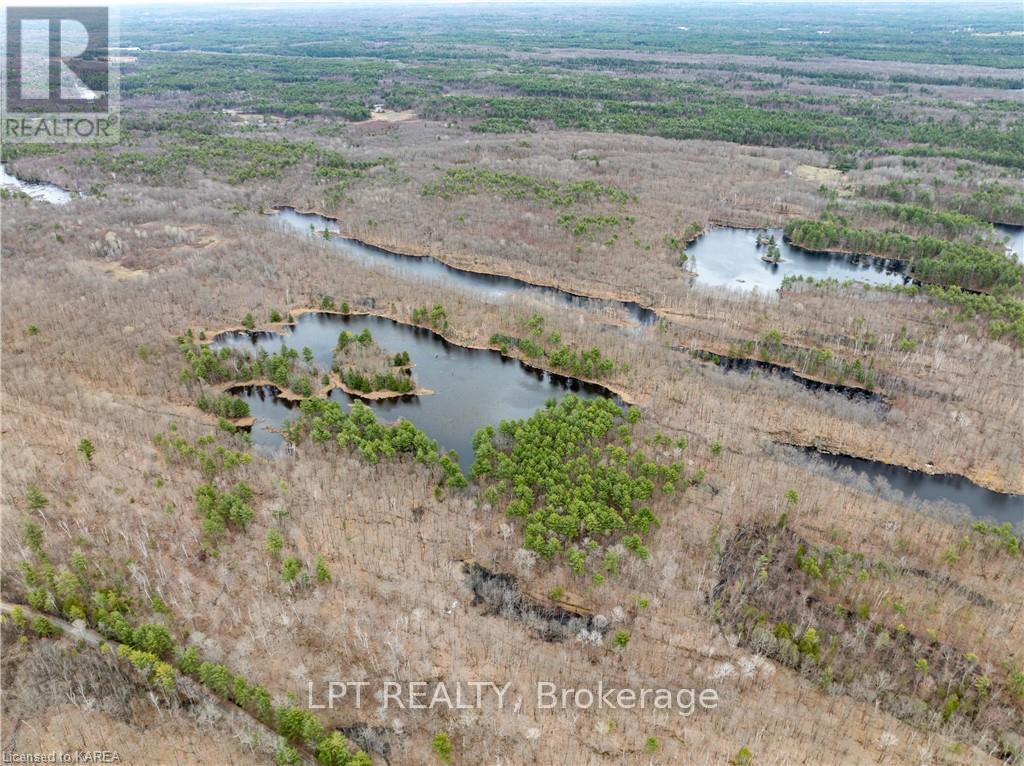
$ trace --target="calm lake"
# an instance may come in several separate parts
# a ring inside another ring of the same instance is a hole
[[[696,281],[698,285],[719,286],[742,290],[772,291],[778,289],[787,275],[799,275],[821,279],[854,280],[875,284],[903,284],[906,280],[903,262],[861,255],[813,253],[792,246],[783,241],[781,229],[767,229],[767,235],[774,236],[780,251],[782,261],[778,264],[769,264],[760,259],[766,248],[757,246],[758,231],[725,227],[715,227],[708,230],[687,248],[688,260],[685,267],[697,273]]]
[[[558,398],[570,392],[584,398],[612,395],[602,387],[531,368],[519,361],[507,359],[495,351],[468,349],[448,343],[432,332],[379,317],[306,314],[299,317],[291,335],[228,333],[217,337],[211,345],[215,348],[226,346],[253,351],[263,348],[272,353],[283,345],[298,349],[308,347],[314,352],[315,364],[320,371],[329,370],[338,336],[344,330],[356,333],[369,328],[376,344],[391,354],[409,351],[413,377],[419,387],[433,390],[433,395],[366,401],[385,422],[404,418],[420,428],[445,449],[457,449],[464,471],[472,464],[472,434],[482,426],[530,416],[550,398]],[[248,402],[257,422],[252,435],[255,443],[274,449],[283,445],[283,438],[266,427],[277,428],[293,415],[290,404],[277,399],[270,387],[239,389],[236,393]],[[354,397],[335,389],[330,397],[347,408]]]
[[[529,417],[550,398],[557,398],[571,392],[583,398],[614,395],[599,386],[541,371],[492,351],[468,349],[449,343],[427,330],[376,316],[341,316],[313,313],[301,315],[290,334],[232,332],[219,335],[212,344],[212,348],[229,347],[250,351],[310,347],[318,370],[330,369],[337,337],[344,329],[355,334],[369,328],[375,342],[390,355],[408,350],[413,364],[412,373],[417,385],[435,392],[430,395],[366,401],[382,420],[408,419],[446,449],[456,449],[464,472],[472,464],[472,434],[485,424],[497,425],[500,421]],[[976,517],[1017,524],[1024,522],[1024,497],[994,493],[958,476],[930,475],[870,460],[819,453],[813,453],[832,468],[849,468],[872,479],[884,478],[890,486],[907,496],[927,500],[941,500],[963,505]],[[279,399],[271,385],[235,388],[234,393],[247,401],[257,422],[252,431],[254,443],[271,452],[281,449],[286,441],[274,430],[296,415],[294,403]],[[329,396],[347,409],[354,397],[335,389]]]

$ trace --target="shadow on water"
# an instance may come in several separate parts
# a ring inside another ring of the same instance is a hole
[[[446,448],[458,451],[462,469],[467,471],[472,461],[472,434],[482,426],[530,416],[548,400],[572,393],[583,398],[615,395],[602,387],[540,370],[489,350],[468,349],[449,343],[431,331],[380,317],[307,314],[301,316],[290,334],[230,332],[216,337],[214,348],[227,346],[247,351],[310,347],[318,370],[329,369],[338,334],[344,330],[356,333],[368,328],[379,345],[390,354],[409,351],[417,384],[436,392],[422,397],[411,396],[366,402],[384,421],[405,418]],[[1024,497],[998,493],[978,486],[961,476],[928,474],[871,460],[818,452],[812,448],[800,449],[830,471],[850,472],[907,498],[968,508],[972,515],[1001,523],[1024,524]],[[251,386],[234,389],[247,403],[257,421],[252,430],[254,443],[269,451],[283,450],[286,441],[277,431],[285,421],[296,416],[295,403],[279,399],[273,386]],[[337,389],[329,397],[348,410],[354,398]]]
[[[1008,522],[1018,528],[1024,527],[1024,496],[996,492],[979,486],[964,477],[950,474],[929,474],[873,460],[823,452],[810,447],[798,449],[834,469],[849,469],[873,482],[884,480],[885,485],[900,492],[906,497],[926,501],[942,501],[965,506],[973,516],[1002,524]]]
[[[346,329],[354,333],[368,328],[380,346],[390,353],[409,351],[417,384],[435,392],[427,397],[410,396],[366,402],[385,420],[406,418],[445,448],[458,450],[463,471],[472,463],[472,434],[481,426],[530,416],[548,400],[571,392],[583,398],[614,395],[603,387],[538,369],[488,350],[469,349],[451,344],[430,331],[379,317],[305,314],[286,336],[264,331],[225,333],[215,339],[212,347],[275,351],[283,346],[312,349],[318,370],[329,370],[338,333]],[[779,246],[781,264],[763,262],[757,231],[715,226],[689,247],[687,268],[697,272],[698,284],[748,289],[776,290],[788,274],[885,284],[901,284],[908,281],[902,262],[865,255],[812,253],[784,242],[781,229],[766,230]],[[634,302],[596,299],[510,277],[472,272],[446,265],[434,258],[399,254],[340,236],[337,221],[284,206],[277,208],[277,218],[287,227],[313,235],[328,231],[330,244],[364,265],[385,263],[415,280],[460,286],[484,298],[499,298],[518,292],[560,297],[568,305],[581,308],[622,307],[639,326],[655,324],[657,313]],[[956,475],[931,475],[871,460],[807,450],[834,468],[848,468],[872,480],[881,479],[910,498],[951,502],[967,507],[976,516],[1024,526],[1024,496],[995,493]],[[277,429],[295,414],[296,403],[279,398],[273,386],[239,386],[231,391],[248,403],[256,422],[251,431],[254,444],[268,451],[280,451],[286,443]],[[786,368],[749,360],[720,358],[723,368],[749,371],[755,367],[796,380],[809,387],[884,403],[879,396],[859,389],[802,378]],[[35,199],[62,206],[77,194],[47,182],[28,182],[11,175],[0,162],[0,188],[22,192]],[[1008,250],[1024,255],[1024,226],[997,225],[1009,239]],[[354,397],[335,389],[329,396],[348,410]]]
[[[291,417],[295,417],[298,403],[277,397],[277,389],[270,385],[251,385],[232,388],[230,392],[248,403],[251,415],[257,420],[250,432],[253,444],[268,452],[275,452],[285,447],[285,442],[281,434],[274,430]]]
[[[730,287],[736,289],[769,291],[778,289],[786,275],[799,275],[822,279],[855,280],[876,284],[902,284],[908,281],[903,262],[863,255],[816,253],[804,250],[782,241],[782,229],[766,229],[766,234],[775,237],[782,259],[777,265],[761,260],[767,249],[757,245],[759,231],[718,226],[710,229],[689,246],[687,268],[697,273],[697,285]],[[385,263],[408,278],[454,286],[472,292],[482,298],[496,300],[513,293],[530,293],[559,297],[568,305],[579,308],[600,308],[616,306],[626,311],[633,321],[642,326],[654,324],[658,318],[657,312],[633,302],[598,299],[535,284],[516,278],[457,269],[429,256],[413,256],[400,254],[340,236],[337,220],[312,213],[302,213],[289,206],[278,206],[275,218],[288,227],[311,236],[322,236],[325,231],[332,245],[364,266]]]
[[[469,349],[449,343],[431,331],[376,316],[343,316],[311,313],[300,316],[291,333],[285,335],[237,332],[225,333],[214,339],[213,349],[226,346],[241,350],[274,352],[284,346],[299,349],[310,347],[318,371],[330,370],[338,336],[344,329],[356,334],[368,328],[377,344],[391,355],[407,350],[413,363],[412,374],[418,386],[434,391],[429,395],[365,401],[384,420],[407,419],[438,442],[441,447],[458,451],[462,468],[467,471],[472,461],[472,435],[478,428],[505,420],[529,417],[549,399],[572,393],[582,398],[616,397],[604,387],[544,371],[489,350]],[[253,442],[271,450],[284,445],[283,437],[268,428],[279,428],[286,419],[295,417],[294,404],[277,398],[273,387],[241,387],[234,392],[249,403],[252,415],[258,419],[253,429]],[[336,388],[329,396],[347,409],[355,398]]]

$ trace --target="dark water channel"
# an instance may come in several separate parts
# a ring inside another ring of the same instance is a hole
[[[1024,496],[999,493],[979,486],[962,476],[947,474],[932,475],[881,462],[844,455],[836,455],[807,448],[806,451],[833,468],[838,469],[849,468],[873,481],[884,479],[890,487],[901,492],[905,497],[928,501],[945,501],[965,506],[976,517],[999,523],[1009,522],[1019,528],[1024,526]]]
[[[434,394],[365,401],[383,421],[407,419],[445,448],[458,451],[462,468],[467,471],[472,461],[471,435],[481,426],[530,416],[550,398],[559,398],[570,392],[582,398],[615,395],[599,386],[533,368],[494,351],[470,349],[452,344],[427,330],[375,316],[342,316],[313,313],[300,316],[290,334],[232,332],[217,337],[211,345],[251,351],[310,347],[318,370],[329,370],[338,334],[345,330],[356,334],[368,328],[377,344],[390,355],[407,350],[413,363],[412,374],[418,386],[432,390]],[[930,501],[944,501],[965,506],[974,516],[1002,523],[1024,524],[1024,497],[998,493],[979,487],[965,478],[951,475],[931,475],[874,461],[807,450],[834,469],[849,468],[873,481],[880,479],[909,498]],[[272,386],[236,388],[235,393],[247,401],[257,422],[253,429],[254,443],[272,451],[283,448],[285,441],[277,431],[286,420],[296,417],[295,404],[278,398]],[[348,410],[354,397],[335,389],[329,396]]]
[[[330,244],[362,265],[386,264],[402,276],[423,283],[439,283],[474,293],[482,299],[499,300],[511,294],[518,293],[557,297],[572,307],[600,309],[611,306],[624,309],[635,324],[650,325],[657,321],[657,313],[634,302],[599,299],[580,295],[556,288],[537,285],[517,278],[476,272],[455,268],[432,257],[403,255],[338,235],[339,228],[336,220],[312,213],[301,213],[290,207],[279,207],[276,218],[289,227],[313,236],[321,236],[324,231],[331,233]]]
[[[734,371],[745,374],[751,374],[757,371],[795,382],[814,392],[837,394],[853,401],[861,401],[877,404],[887,409],[890,405],[881,394],[859,387],[821,381],[801,375],[789,367],[765,361],[739,357],[729,357],[680,346],[674,346],[673,350],[712,362],[725,372]]]
[[[743,290],[771,291],[780,287],[785,275],[794,274],[822,279],[855,280],[876,284],[902,284],[907,281],[903,264],[898,261],[861,255],[812,253],[782,242],[782,229],[765,230],[766,235],[774,236],[779,247],[782,260],[777,264],[766,263],[761,257],[767,249],[757,245],[758,231],[726,227],[712,227],[688,247],[687,268],[697,273],[697,285],[720,286]],[[498,299],[515,292],[556,295],[572,306],[592,308],[613,305],[624,309],[636,324],[649,325],[657,322],[656,312],[632,302],[611,301],[583,296],[555,288],[539,286],[516,278],[473,272],[451,267],[434,258],[403,255],[340,236],[337,221],[317,214],[302,213],[283,205],[277,209],[277,218],[288,227],[312,236],[322,236],[324,230],[331,234],[331,244],[363,265],[386,263],[408,278],[453,286],[474,292],[483,299]]]

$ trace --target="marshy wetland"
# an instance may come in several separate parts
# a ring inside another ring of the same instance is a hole
[[[368,332],[388,355],[407,352],[416,382],[430,392],[424,395],[402,394],[370,399],[332,386],[326,395],[347,410],[356,399],[372,408],[381,421],[407,420],[440,445],[441,451],[456,450],[463,472],[469,472],[473,459],[472,435],[486,425],[497,426],[501,421],[525,418],[548,402],[570,393],[582,398],[609,397],[621,403],[621,399],[602,386],[544,370],[489,349],[466,348],[450,342],[432,330],[373,315],[306,312],[299,315],[293,325],[282,331],[228,331],[212,338],[212,349],[230,348],[245,353],[280,352],[284,349],[311,350],[310,360],[317,371],[331,370],[339,335]],[[990,522],[1024,524],[1024,496],[991,491],[960,476],[928,473],[857,457],[810,450],[823,463],[835,469],[848,469],[874,485],[897,492],[909,502],[936,501]],[[254,444],[278,454],[288,443],[281,429],[297,415],[298,400],[279,396],[279,388],[266,384],[240,384],[227,390],[247,403],[256,421],[251,430]],[[867,391],[809,380],[805,383],[821,395],[860,399],[877,408],[885,406],[878,396]],[[750,360],[715,359],[725,371],[761,369],[767,373],[794,378],[790,370]]]

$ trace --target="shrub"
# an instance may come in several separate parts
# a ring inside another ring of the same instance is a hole
[[[451,759],[454,748],[447,733],[443,732],[439,732],[432,738],[432,749],[442,763],[448,764],[451,763]]]
[[[175,647],[173,639],[165,626],[157,624],[143,624],[134,629],[130,643],[133,647],[150,653],[158,657],[165,658],[173,656]]]
[[[22,540],[27,547],[37,553],[41,552],[44,536],[41,528],[31,520],[26,519],[22,523]],[[30,487],[30,496],[32,491],[35,487]],[[34,507],[31,500],[30,498],[30,506]],[[43,504],[46,504],[45,498],[43,498]]]
[[[731,766],[753,766],[754,761],[752,752],[746,747],[742,747],[730,760]]]
[[[286,583],[290,583],[294,581],[301,571],[302,567],[300,560],[293,556],[289,556],[283,561],[281,573],[282,581]]]
[[[268,531],[266,537],[266,548],[269,554],[276,559],[282,551],[284,542],[280,532],[276,529],[273,528]]]
[[[809,626],[802,635],[799,641],[798,646],[800,653],[813,658],[819,661],[821,652],[820,645],[820,639],[815,628]]]
[[[449,327],[445,307],[441,304],[435,304],[432,308],[420,307],[413,310],[411,316],[413,324],[425,325],[429,320],[430,327],[440,332],[446,331]]]
[[[38,616],[31,622],[32,630],[42,637],[55,637],[62,634],[62,630],[57,626],[53,624],[50,620],[43,616]]]
[[[197,671],[199,680],[203,685],[221,697],[229,698],[234,685],[234,678],[228,669],[223,665],[206,662],[202,662]]]
[[[179,651],[177,659],[177,664],[181,673],[191,676],[195,675],[199,672],[200,662],[198,652],[195,647],[188,647],[183,651]]]
[[[1009,687],[1013,695],[1020,699],[1024,700],[1024,670],[1015,670],[1010,673],[1009,678],[1010,683]]]
[[[317,582],[323,584],[331,582],[331,575],[324,560],[323,556],[317,555],[315,565],[315,570]]]
[[[275,752],[275,762],[276,766],[302,766],[304,762],[300,753],[283,739],[279,743]]]
[[[42,493],[36,485],[29,485],[26,496],[30,510],[39,510],[46,507],[49,501]]]
[[[349,747],[348,740],[339,732],[335,731],[320,740],[316,749],[317,762],[323,766],[349,766],[352,762],[353,754]]]
[[[212,483],[201,484],[195,491],[197,511],[202,519],[203,531],[209,541],[214,542],[221,537],[230,525],[244,530],[255,514],[249,505],[253,492],[245,483],[239,482],[226,492],[219,491]]]
[[[222,418],[235,419],[248,417],[250,413],[249,405],[245,400],[228,394],[221,394],[211,398],[202,393],[197,401],[197,406],[203,411]]]
[[[86,462],[91,464],[93,456],[95,452],[95,448],[92,442],[88,438],[83,438],[78,442],[77,450]]]

